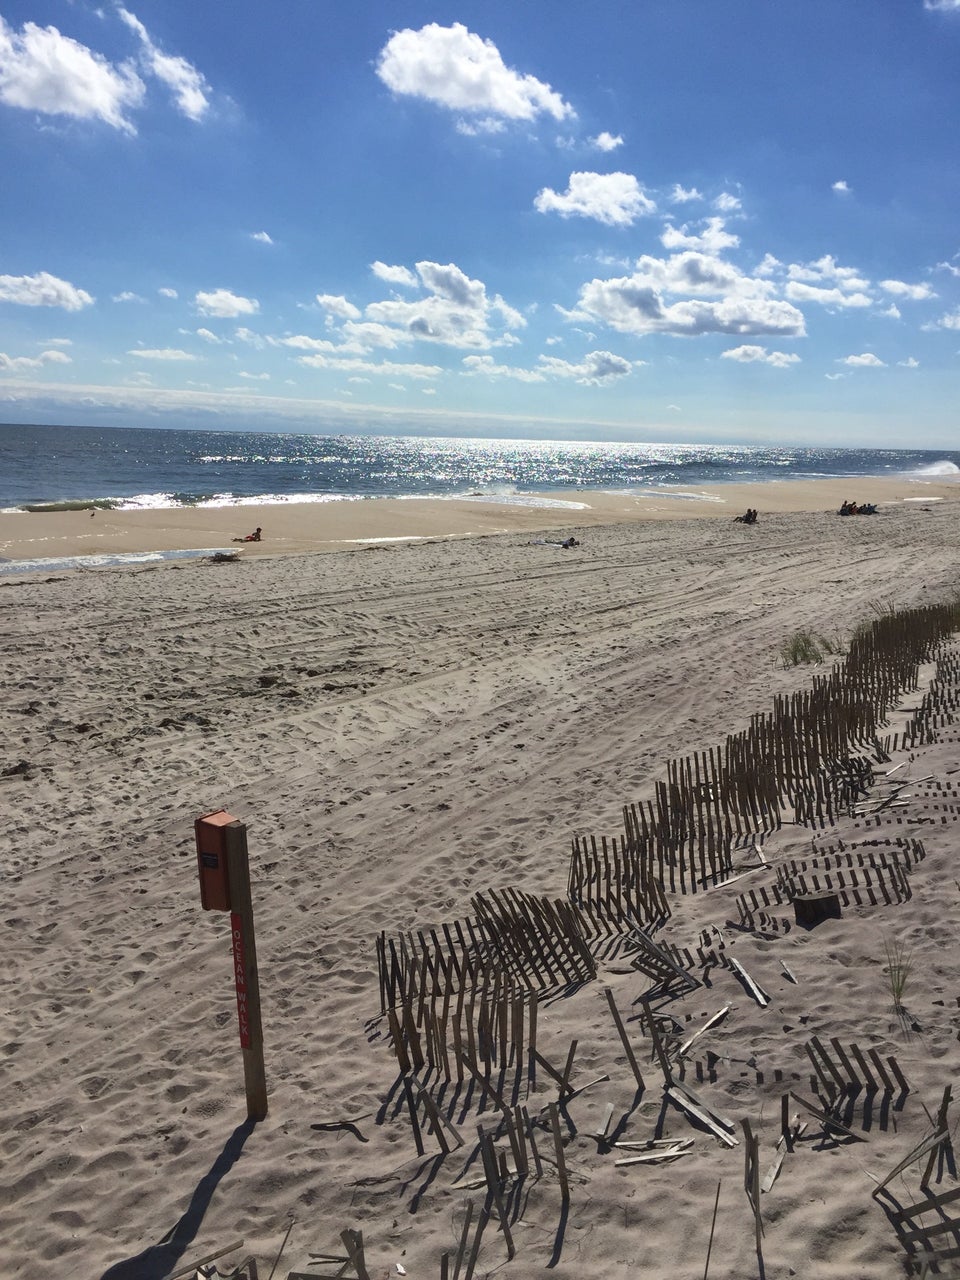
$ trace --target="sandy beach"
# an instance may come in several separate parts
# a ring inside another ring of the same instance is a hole
[[[151,510],[33,513],[0,512],[0,556],[8,560],[141,552],[229,548],[259,526],[263,531],[261,543],[243,545],[244,556],[290,554],[337,550],[377,542],[577,529],[647,520],[731,519],[752,506],[763,516],[799,512],[836,512],[845,499],[887,507],[958,500],[960,485],[949,480],[906,477],[860,479],[837,479],[757,484],[726,484],[688,489],[665,489],[645,495],[573,490],[540,495],[540,504],[478,498],[345,500],[312,503],[164,508]]]
[[[445,1155],[430,1132],[418,1157],[379,998],[376,939],[465,918],[473,894],[506,887],[563,898],[573,835],[619,833],[623,805],[649,796],[669,760],[716,745],[825,668],[783,666],[780,646],[803,627],[843,648],[858,623],[957,596],[958,486],[889,480],[716,488],[689,499],[577,495],[578,510],[412,500],[198,510],[0,515],[0,555],[7,559],[224,546],[259,523],[266,537],[232,564],[189,562],[0,577],[3,638],[0,777],[0,951],[6,976],[0,1010],[0,1215],[4,1276],[161,1280],[242,1239],[221,1270],[252,1254],[263,1277],[292,1270],[334,1273],[309,1256],[342,1253],[341,1230],[362,1230],[369,1276],[440,1277],[442,1253],[456,1254],[467,1203],[482,1204],[476,1125],[497,1129],[497,1108],[479,1089],[427,1083],[465,1144]],[[728,966],[699,975],[696,990],[657,1005],[687,1037],[727,1008],[686,1059],[686,1081],[736,1126],[730,1147],[666,1099],[638,1001],[650,983],[614,948],[598,955],[598,979],[541,1001],[539,1051],[559,1068],[576,1051],[562,1123],[571,1199],[564,1212],[555,1164],[516,1191],[511,1263],[495,1216],[486,1228],[474,1276],[702,1277],[709,1247],[711,1277],[883,1279],[908,1275],[906,1234],[870,1193],[926,1136],[959,1065],[956,740],[945,738],[883,765],[914,785],[870,827],[853,815],[828,832],[786,825],[762,843],[769,862],[808,856],[819,845],[911,836],[925,843],[904,902],[850,908],[809,931],[738,929],[741,881],[672,901],[662,938],[689,948],[713,925],[769,998],[762,1006]],[[227,916],[201,911],[192,821],[222,807],[248,825],[270,1114],[247,1125]],[[779,1148],[781,1096],[791,1090],[811,1101],[810,1036],[893,1055],[911,1086],[907,1098],[851,1102],[847,1138],[810,1116],[791,1153]],[[758,1137],[761,1177],[785,1154],[777,1178],[762,1195],[763,1272],[744,1186],[744,1118]],[[610,1104],[618,1140],[694,1140],[672,1163],[617,1165],[635,1152],[593,1138]],[[893,1007],[884,942],[907,947],[913,962],[901,1010]],[[603,992],[611,988],[647,1083],[641,1098]],[[559,1095],[544,1070],[518,1100],[534,1115]],[[903,1206],[921,1201],[922,1158],[891,1185]],[[833,514],[844,497],[880,503],[878,515],[843,519]],[[935,674],[931,667],[890,722],[895,732]],[[942,1157],[930,1192],[954,1189],[957,1170]],[[755,528],[731,520],[748,505],[761,512]],[[582,543],[568,552],[555,544],[562,530]]]

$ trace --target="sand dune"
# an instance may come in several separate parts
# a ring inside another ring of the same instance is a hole
[[[606,523],[565,515],[583,543],[572,552],[535,540],[535,524],[468,540],[419,541],[325,555],[246,555],[240,563],[60,573],[0,581],[2,620],[2,955],[7,978],[0,1016],[0,1194],[5,1274],[28,1280],[54,1275],[157,1280],[235,1240],[266,1274],[295,1218],[277,1275],[305,1266],[311,1252],[338,1251],[341,1229],[362,1228],[370,1275],[440,1276],[440,1253],[455,1248],[475,1161],[479,1096],[445,1097],[468,1146],[438,1162],[433,1138],[417,1160],[378,1001],[375,937],[462,918],[474,893],[503,885],[562,897],[573,832],[617,832],[622,804],[648,795],[668,759],[721,742],[782,693],[810,683],[810,668],[783,669],[779,645],[802,626],[842,640],[877,608],[908,608],[956,593],[957,505],[899,502],[864,520],[768,510],[754,529],[708,519]],[[822,1140],[815,1119],[762,1202],[766,1276],[892,1277],[904,1274],[905,1246],[870,1190],[924,1135],[957,1066],[955,816],[934,811],[922,788],[879,834],[922,833],[927,855],[911,873],[912,899],[772,938],[727,929],[728,946],[771,996],[761,1008],[729,969],[666,1009],[691,1034],[725,1004],[731,1011],[690,1058],[688,1082],[759,1134],[763,1173],[774,1160],[784,1090],[812,1097],[804,1044],[812,1033],[875,1046],[897,1058],[912,1088],[901,1109],[867,1115],[856,1102],[850,1126],[868,1142]],[[595,981],[542,1007],[540,1050],[561,1065],[575,1036],[574,1085],[610,1075],[567,1106],[571,1205],[559,1240],[560,1198],[555,1173],[528,1185],[507,1274],[597,1277],[702,1276],[717,1185],[721,1185],[711,1277],[758,1275],[751,1216],[743,1189],[743,1146],[727,1149],[663,1099],[636,1003],[646,981],[612,952]],[[248,825],[264,1012],[270,1116],[251,1130],[245,1112],[225,917],[200,911],[192,819],[223,806]],[[609,1101],[625,1138],[694,1137],[693,1153],[665,1166],[616,1167],[624,1153],[589,1138]],[[734,884],[675,902],[663,937],[689,947],[703,927],[738,919]],[[905,941],[915,953],[904,1018],[892,1008],[882,940]],[[957,747],[946,742],[916,754],[901,775],[951,782]],[[601,991],[611,986],[648,1079],[641,1101]],[[811,832],[787,827],[764,847],[772,861],[811,850]],[[499,1272],[507,1252],[491,1221],[475,1275]],[[904,1203],[919,1199],[916,1168],[897,1182]],[[857,844],[870,834],[852,818],[838,836]],[[557,1098],[542,1073],[530,1109]]]

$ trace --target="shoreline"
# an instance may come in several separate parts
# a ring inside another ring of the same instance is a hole
[[[903,476],[894,478],[846,477],[826,479],[733,483],[641,493],[578,490],[566,497],[569,507],[496,501],[479,498],[381,498],[370,500],[119,511],[15,512],[0,512],[0,561],[34,561],[239,548],[247,558],[357,549],[365,545],[523,533],[582,532],[592,527],[650,521],[728,519],[754,506],[763,517],[796,512],[835,513],[845,498],[877,504],[880,516],[886,506],[958,501],[960,488],[956,482]],[[265,530],[261,543],[242,543],[243,535],[259,525]],[[561,496],[554,491],[528,497],[557,504]]]

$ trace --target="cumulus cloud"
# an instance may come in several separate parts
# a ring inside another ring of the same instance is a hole
[[[511,331],[526,326],[525,318],[498,295],[489,299],[483,282],[469,277],[456,265],[422,261],[415,264],[419,281],[427,296],[414,300],[390,299],[368,305],[364,311],[365,321],[385,326],[387,334],[437,343],[453,347],[480,349],[514,341]],[[368,331],[368,336],[374,339],[376,331]]]
[[[841,288],[824,288],[791,281],[786,285],[785,294],[790,300],[802,302],[816,302],[822,305],[844,308],[865,307],[871,305],[872,299],[864,293],[845,293]]]
[[[385,282],[409,287],[417,287],[419,282],[417,276],[406,267],[399,265],[388,265],[378,260],[371,264],[371,270],[374,275]]]
[[[924,8],[931,11],[960,12],[960,0],[924,0]]]
[[[220,318],[234,318],[239,316],[256,314],[259,310],[259,301],[234,294],[226,289],[222,288],[207,292],[199,291],[195,297],[195,304],[200,314]]]
[[[695,188],[685,189],[679,184],[675,184],[670,194],[669,198],[672,203],[685,203],[697,200],[702,200],[704,196]]]
[[[784,294],[793,301],[814,302],[827,307],[842,308],[861,308],[871,305],[873,300],[866,291],[870,288],[870,281],[862,277],[855,268],[842,266],[830,255],[825,255],[818,260],[803,264],[790,264],[786,269],[787,282]]]
[[[207,328],[198,328],[195,333],[207,343],[214,344],[220,344],[223,340]]]
[[[930,327],[941,328],[954,331],[960,329],[960,307],[953,312],[944,314]]]
[[[245,379],[257,381],[265,381],[270,380],[270,373],[263,372],[256,374],[239,370],[238,376]]]
[[[125,303],[130,302],[145,303],[146,299],[132,291],[124,291],[113,296],[111,300],[116,303]]]
[[[437,378],[443,371],[439,366],[411,363],[404,364],[385,361],[377,363],[354,358],[316,354],[297,358],[299,363],[309,367],[329,369],[351,373],[367,373],[385,376],[406,376],[417,380]]]
[[[501,364],[497,364],[491,355],[472,355],[463,358],[464,374],[472,376],[484,376],[494,379],[504,378],[527,383],[542,383],[546,381],[544,371]]]
[[[265,231],[258,231],[260,232],[251,233],[250,238],[254,241],[268,245],[273,245],[274,242],[271,236]]]
[[[199,358],[195,355],[179,349],[168,348],[160,349],[137,348],[127,351],[127,355],[143,359],[162,361],[195,361]]]
[[[524,75],[506,66],[499,51],[492,41],[471,32],[459,22],[447,27],[431,22],[419,30],[405,29],[394,33],[381,51],[377,66],[377,75],[394,93],[418,97],[457,111],[465,111],[477,116],[529,121],[545,113],[558,121],[574,115],[573,108],[546,84],[529,75]]]
[[[550,376],[573,379],[581,385],[596,386],[608,385],[631,373],[635,363],[607,351],[598,350],[588,353],[580,363],[570,362],[557,357],[539,356],[539,367]]]
[[[846,290],[866,290],[869,286],[869,281],[859,275],[857,269],[850,267],[844,267],[837,263],[832,255],[825,255],[818,260],[804,264],[791,264],[787,270],[787,275],[790,280],[813,282],[834,282],[840,287]]]
[[[556,357],[540,356],[538,366],[532,369],[495,363],[493,356],[468,356],[463,359],[464,375],[483,376],[498,379],[504,378],[527,383],[542,383],[551,378],[572,379],[582,385],[599,386],[608,385],[632,372],[633,367],[644,362],[632,362],[606,351],[593,351],[586,355],[581,362],[571,362]]]
[[[911,368],[915,368],[919,367],[919,362],[912,356],[904,360],[898,362],[898,367]]]
[[[742,346],[724,351],[721,358],[731,359],[738,362],[747,363],[764,363],[777,368],[785,368],[800,362],[800,357],[794,353],[788,353],[777,351],[768,351],[765,347],[757,345],[742,345]]]
[[[560,194],[549,188],[542,189],[534,200],[534,207],[541,213],[556,212],[563,217],[579,216],[593,218],[602,223],[613,226],[630,226],[638,217],[656,212],[656,204],[644,193],[635,176],[619,172],[607,174],[588,172],[575,172],[570,175],[567,192]]]
[[[178,299],[178,294],[177,290],[169,287],[162,287],[157,290],[160,296],[170,299]]]
[[[880,287],[887,292],[909,300],[923,300],[938,297],[930,285],[926,283],[913,284],[891,279],[879,281]]]
[[[637,335],[659,332],[690,336],[713,332],[748,335],[804,336],[805,331],[803,314],[788,302],[772,298],[773,286],[769,281],[745,275],[733,265],[717,258],[690,251],[664,259],[641,257],[632,276],[603,280],[595,279],[582,286],[577,306],[571,311],[558,310],[572,321],[603,322],[616,330]],[[679,301],[668,300],[680,294]]]
[[[885,363],[872,353],[863,353],[859,355],[850,355],[837,361],[851,367],[877,368],[886,367]]]
[[[739,237],[726,231],[724,219],[720,217],[709,217],[702,222],[702,229],[698,232],[689,230],[686,223],[679,229],[671,224],[667,225],[661,236],[661,243],[668,249],[695,249],[713,253],[740,245]]]
[[[54,26],[42,27],[27,21],[19,33],[5,23],[0,15],[0,101],[10,106],[51,115],[65,115],[80,119],[97,119],[132,136],[136,131],[126,113],[141,104],[146,88],[130,63],[116,65],[84,45],[64,35]]]
[[[590,139],[590,143],[599,150],[603,152],[610,152],[616,149],[622,145],[624,140],[621,135],[611,135],[608,131],[603,131],[594,138]]]
[[[742,205],[739,198],[727,192],[722,192],[713,202],[714,208],[723,213],[730,213],[741,209]]]
[[[0,302],[9,302],[29,306],[57,306],[69,311],[78,311],[94,302],[93,297],[85,291],[46,272],[40,272],[31,276],[20,276],[0,275]]]
[[[832,190],[837,193],[842,195],[851,194],[851,189],[845,180],[838,180],[832,184]]]
[[[30,357],[24,356],[12,357],[0,351],[0,374],[6,373],[15,374],[36,370],[50,364],[67,364],[72,363],[71,358],[62,351],[52,349],[43,351],[36,357]]]
[[[362,315],[361,311],[344,297],[325,294],[317,294],[316,299],[319,306],[330,315],[344,320],[351,319],[357,319]]]
[[[136,34],[141,43],[141,56],[143,67],[171,90],[178,109],[191,120],[200,121],[209,109],[208,93],[209,87],[202,74],[184,58],[164,53],[154,42],[142,22],[126,9],[119,7],[118,13],[123,22]]]

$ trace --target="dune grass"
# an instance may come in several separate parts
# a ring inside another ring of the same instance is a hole
[[[902,1008],[902,998],[907,985],[912,966],[912,949],[908,949],[904,941],[892,942],[884,937],[884,950],[887,964],[884,971],[887,977],[895,1009],[899,1012]]]

